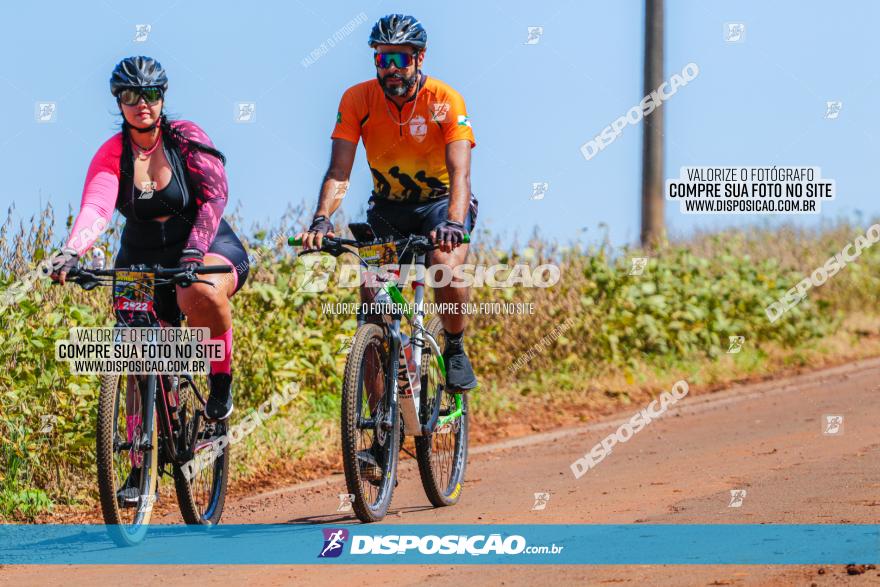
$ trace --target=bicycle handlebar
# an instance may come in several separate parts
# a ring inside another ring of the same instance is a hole
[[[85,288],[90,289],[96,285],[108,282],[99,278],[104,277],[112,277],[121,272],[150,274],[171,284],[186,286],[196,283],[212,283],[208,281],[196,279],[195,275],[220,274],[231,273],[233,270],[232,266],[226,265],[206,266],[190,269],[180,267],[172,268],[164,268],[158,265],[151,267],[140,267],[101,269],[93,270],[81,267],[75,267],[67,274],[69,279]]]
[[[169,277],[185,273],[189,270],[181,267],[171,268],[164,268],[160,266],[138,268],[136,267],[126,268],[96,269],[89,269],[82,267],[74,267],[68,274],[69,277],[75,277],[79,275],[87,275],[99,277],[112,276],[119,272],[138,273],[148,273],[163,277]],[[198,274],[209,274],[232,273],[232,267],[228,265],[218,265],[216,266],[206,266],[193,269],[192,272]]]
[[[321,251],[332,253],[342,252],[340,247],[344,245],[358,247],[381,243],[384,242],[380,240],[364,241],[359,241],[352,239],[345,239],[337,237],[327,237],[325,236],[322,241]],[[409,235],[411,236],[392,241],[397,247],[400,247],[408,245],[416,249],[421,249],[425,251],[436,249],[437,245],[431,242],[429,238],[421,235]],[[288,245],[293,247],[302,246],[302,239],[291,236],[288,239]],[[470,234],[465,232],[462,244],[470,244]]]

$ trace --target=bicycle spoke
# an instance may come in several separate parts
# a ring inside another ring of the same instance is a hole
[[[354,511],[361,520],[369,522],[382,520],[390,503],[394,485],[399,437],[400,433],[386,386],[386,376],[390,369],[388,352],[383,331],[375,323],[359,326],[346,366],[343,388],[342,428],[343,458],[347,487],[350,493],[354,495]]]
[[[141,389],[138,378],[118,377],[116,404],[118,406],[115,438],[119,443],[119,447],[114,456],[115,490],[120,491],[137,467],[143,467],[144,457],[140,444],[143,434],[143,407],[141,401]],[[137,522],[139,503],[132,507],[120,507],[120,515],[124,524],[133,524]],[[140,475],[131,477],[132,484],[140,487]]]
[[[225,497],[226,476],[228,468],[228,445],[220,451],[221,437],[225,435],[226,430],[224,425],[207,421],[203,416],[204,405],[201,399],[207,395],[199,392],[199,385],[207,389],[207,377],[180,377],[180,386],[177,391],[178,405],[176,416],[180,434],[179,447],[182,454],[192,454],[191,460],[174,471],[179,504],[185,521],[191,524],[215,523],[219,520]],[[194,437],[194,444],[189,445]]]
[[[432,415],[437,413],[437,419],[429,435],[416,438],[417,453],[420,473],[425,490],[431,502],[436,506],[452,505],[457,502],[460,493],[467,453],[467,415],[463,408],[465,400],[461,400],[461,412],[455,397],[444,390],[445,379],[437,365],[433,350],[428,350],[423,355],[422,375],[423,379],[424,400],[427,404],[423,416],[423,424],[429,423]],[[436,339],[440,334],[442,327],[438,319],[434,318],[426,330]]]

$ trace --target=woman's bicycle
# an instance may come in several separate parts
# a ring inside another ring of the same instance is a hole
[[[348,252],[358,257],[361,266],[377,278],[378,292],[365,311],[358,311],[357,327],[345,365],[341,412],[343,461],[347,488],[357,517],[364,522],[380,521],[386,515],[397,480],[397,464],[404,434],[413,436],[421,480],[429,501],[436,507],[454,505],[459,501],[466,467],[468,444],[468,412],[466,395],[445,392],[446,372],[439,341],[442,331],[441,321],[435,316],[424,325],[424,282],[413,281],[414,303],[409,305],[401,292],[397,275],[381,276],[374,271],[380,265],[395,265],[400,257],[412,255],[417,275],[424,271],[426,254],[435,248],[428,238],[417,234],[398,240],[376,240],[367,224],[355,223],[348,226],[357,239],[324,238],[321,250],[335,256]],[[403,316],[410,322],[410,336],[400,330]],[[292,246],[302,246],[301,240],[291,237],[287,242]]]
[[[207,377],[184,372],[176,374],[107,374],[101,376],[96,439],[98,484],[103,517],[114,540],[121,545],[137,544],[145,536],[158,493],[159,475],[173,476],[177,499],[184,521],[188,524],[211,525],[219,522],[223,510],[227,485],[229,458],[228,443],[218,441],[226,434],[226,423],[206,420],[204,412],[208,386]],[[156,287],[210,283],[198,279],[198,275],[232,272],[230,266],[210,266],[194,269],[136,266],[126,269],[96,269],[74,268],[67,277],[88,291],[99,286],[111,287],[113,307],[117,318],[116,327],[158,328],[180,324],[167,324],[158,318],[154,306]]]

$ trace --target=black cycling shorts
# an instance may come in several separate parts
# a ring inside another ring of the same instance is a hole
[[[138,264],[150,266],[159,264],[164,267],[175,267],[179,265],[179,261],[192,225],[179,217],[172,217],[163,223],[157,222],[127,222],[121,238],[122,243],[115,259],[114,267],[123,268]],[[243,245],[227,222],[221,219],[217,234],[207,253],[223,257],[233,266],[236,279],[235,293],[244,285],[249,273],[249,260]],[[158,317],[170,323],[179,323],[180,311],[176,302],[176,286],[166,285],[156,287],[155,298],[155,306]]]
[[[396,239],[403,238],[412,234],[428,236],[431,230],[447,218],[449,198],[445,197],[440,199],[419,203],[402,202],[371,198],[369,202],[369,208],[367,212],[367,220],[377,237],[383,238],[392,237]],[[465,228],[470,233],[476,225],[478,201],[472,194],[468,213],[464,221]]]

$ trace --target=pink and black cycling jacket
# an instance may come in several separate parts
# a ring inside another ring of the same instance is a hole
[[[87,173],[81,201],[81,209],[71,232],[67,245],[81,255],[93,245],[101,231],[94,228],[108,225],[114,210],[120,206],[120,187],[121,177],[120,162],[123,148],[121,131],[109,139],[100,147],[92,160]],[[183,142],[181,146],[181,154],[189,176],[188,186],[196,200],[197,210],[185,248],[197,249],[203,253],[207,252],[216,235],[228,197],[228,185],[223,163],[216,157]],[[200,127],[189,121],[172,121],[170,125],[188,139],[213,147],[213,143]],[[103,225],[95,223],[102,218]]]

